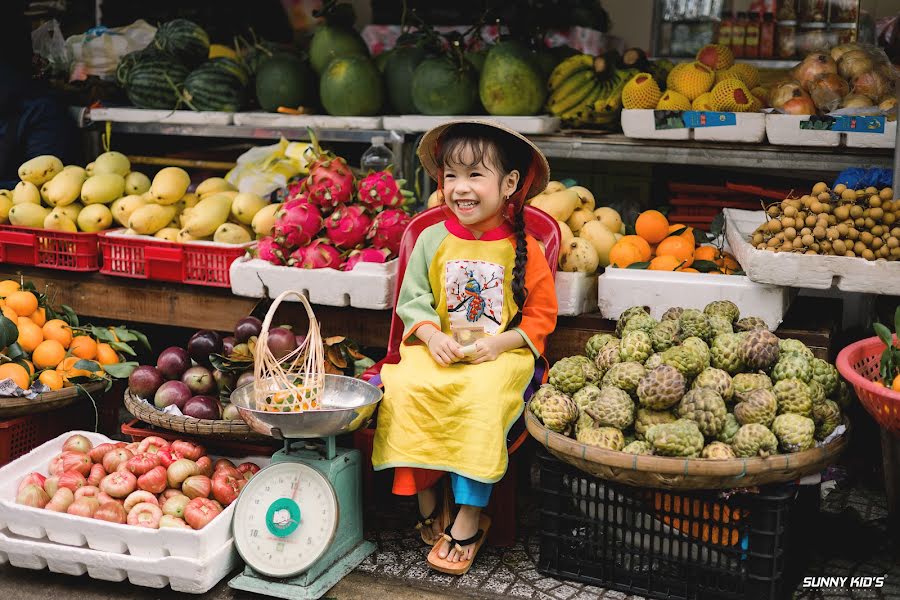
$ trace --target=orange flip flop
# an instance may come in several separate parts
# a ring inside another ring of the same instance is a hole
[[[465,540],[455,540],[450,533],[453,524],[447,526],[444,533],[434,545],[427,559],[430,567],[440,572],[452,575],[462,576],[469,571],[486,537],[491,525],[491,518],[481,513],[479,520],[479,529],[472,537]],[[474,545],[474,551],[471,559],[467,561],[453,562],[441,558],[438,554],[438,549],[443,541],[448,542],[452,548],[462,549],[466,546]]]

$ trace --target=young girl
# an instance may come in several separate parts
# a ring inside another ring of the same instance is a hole
[[[428,559],[433,569],[460,575],[468,570],[491,522],[481,511],[488,503],[492,486],[504,476],[508,460],[506,434],[524,410],[523,394],[535,374],[535,360],[541,356],[547,335],[556,327],[557,305],[553,278],[539,243],[525,232],[523,203],[546,187],[550,169],[542,153],[523,136],[489,122],[459,121],[436,127],[424,136],[417,152],[423,165],[442,191],[447,220],[425,229],[418,238],[405,273],[396,309],[405,326],[399,364],[385,365],[381,374],[385,394],[380,406],[373,456],[375,470],[395,468],[394,494],[418,496],[422,539],[433,546]],[[435,486],[447,472],[459,512],[451,524],[445,508],[443,520]]]

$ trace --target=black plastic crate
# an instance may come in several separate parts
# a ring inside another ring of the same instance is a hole
[[[537,569],[545,574],[652,598],[671,600],[777,600],[788,594],[785,588],[789,517],[799,489],[796,485],[769,486],[758,493],[737,493],[725,498],[715,491],[678,491],[638,488],[595,478],[541,451],[538,455],[540,470],[540,558]]]

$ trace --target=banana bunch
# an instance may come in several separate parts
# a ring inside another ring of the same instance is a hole
[[[547,108],[550,113],[561,118],[567,125],[577,127],[613,127],[617,125],[621,106],[621,94],[625,84],[636,71],[629,69],[617,69],[608,57],[595,57],[585,54],[579,54],[566,59],[555,68],[549,77],[549,92]]]

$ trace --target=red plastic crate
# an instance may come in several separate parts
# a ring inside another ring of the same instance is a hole
[[[114,232],[100,232],[99,243],[103,258],[101,273],[116,276],[229,288],[231,284],[229,271],[231,263],[246,253],[246,246],[224,247],[201,243],[189,243],[181,244],[164,241],[155,241],[144,238],[109,235]]]
[[[99,270],[98,233],[71,233],[5,225],[0,225],[0,263],[43,267],[62,270],[86,272]]]
[[[89,400],[83,399],[73,404],[54,411],[4,420],[0,420],[0,467],[23,455],[40,445],[68,431],[77,430],[94,430],[94,412]],[[98,396],[98,409],[103,409]]]
[[[208,450],[220,455],[238,458],[248,456],[269,456],[279,449],[281,445],[273,440],[270,444],[263,443],[257,444],[232,440],[219,439],[212,437],[192,435],[158,428],[143,422],[137,419],[121,424],[121,434],[130,436],[133,442],[140,441],[151,436],[156,436],[168,441],[183,440],[195,442],[202,445]]]

